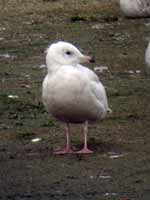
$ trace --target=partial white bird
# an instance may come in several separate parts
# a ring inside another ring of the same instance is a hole
[[[146,74],[149,75],[150,75],[150,41],[146,50],[145,56],[146,68]]]
[[[76,47],[69,43],[60,41],[52,44],[47,50],[46,61],[48,72],[43,82],[42,94],[43,102],[48,112],[53,116],[59,120],[66,123],[66,145],[65,149],[53,152],[56,154],[69,154],[73,153],[70,143],[71,130],[70,129],[70,123],[84,123],[84,130],[83,128],[84,136],[84,146],[82,150],[75,152],[81,154],[85,154],[92,153],[92,151],[88,149],[87,143],[88,123],[95,121],[99,119],[103,119],[106,115],[107,111],[110,111],[108,104],[106,93],[104,87],[95,73],[89,69],[79,64],[87,62],[91,62],[94,60],[89,56],[83,55]]]
[[[150,0],[120,0],[120,7],[124,14],[128,17],[134,18],[143,17],[150,17]]]

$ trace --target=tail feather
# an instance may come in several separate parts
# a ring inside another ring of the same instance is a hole
[[[111,114],[112,113],[112,109],[110,108],[108,108],[107,111],[107,113]]]

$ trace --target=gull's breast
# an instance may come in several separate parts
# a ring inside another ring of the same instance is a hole
[[[94,97],[90,88],[90,83],[88,79],[84,76],[76,71],[75,72],[71,73],[73,72],[58,73],[57,75],[50,78],[46,77],[46,78],[43,84],[43,101],[49,113],[53,114],[52,115],[60,120],[67,122],[76,123],[80,123],[85,121],[86,120],[92,121],[96,120],[101,117],[102,117],[104,110],[104,109],[103,105],[99,102]]]

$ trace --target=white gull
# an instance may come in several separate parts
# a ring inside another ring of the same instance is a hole
[[[106,116],[108,110],[110,111],[104,86],[102,84],[99,80],[98,76],[91,70],[79,64],[87,62],[91,62],[94,60],[89,56],[87,56],[81,53],[76,47],[69,43],[60,41],[52,44],[47,50],[46,61],[48,72],[43,82],[42,94],[43,102],[48,112],[53,116],[66,124],[66,145],[65,149],[53,152],[56,154],[68,154],[73,153],[70,143],[70,138],[71,134],[70,123],[84,123],[83,133],[84,135],[84,146],[82,150],[75,152],[83,154],[92,153],[92,151],[88,149],[87,144],[88,122],[93,122],[97,120],[102,119]]]
[[[120,7],[124,14],[128,17],[134,18],[141,17],[150,17],[150,0],[120,0]]]

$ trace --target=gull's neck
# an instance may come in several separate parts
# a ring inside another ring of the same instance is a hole
[[[54,62],[54,61],[50,59],[46,59],[46,63],[48,72],[50,74],[56,72],[61,66],[62,65],[58,62]]]
[[[74,67],[78,65],[79,64],[73,63],[75,64],[70,64],[66,65],[68,64],[63,65],[57,62],[58,63],[54,63],[50,61],[46,62],[46,63],[48,71],[48,74],[50,74],[54,73],[58,70],[63,66],[74,66]]]
[[[50,74],[54,73],[59,69],[61,68],[61,65],[58,64],[56,65],[57,64],[53,65],[55,64],[51,65],[47,64],[48,74]]]

